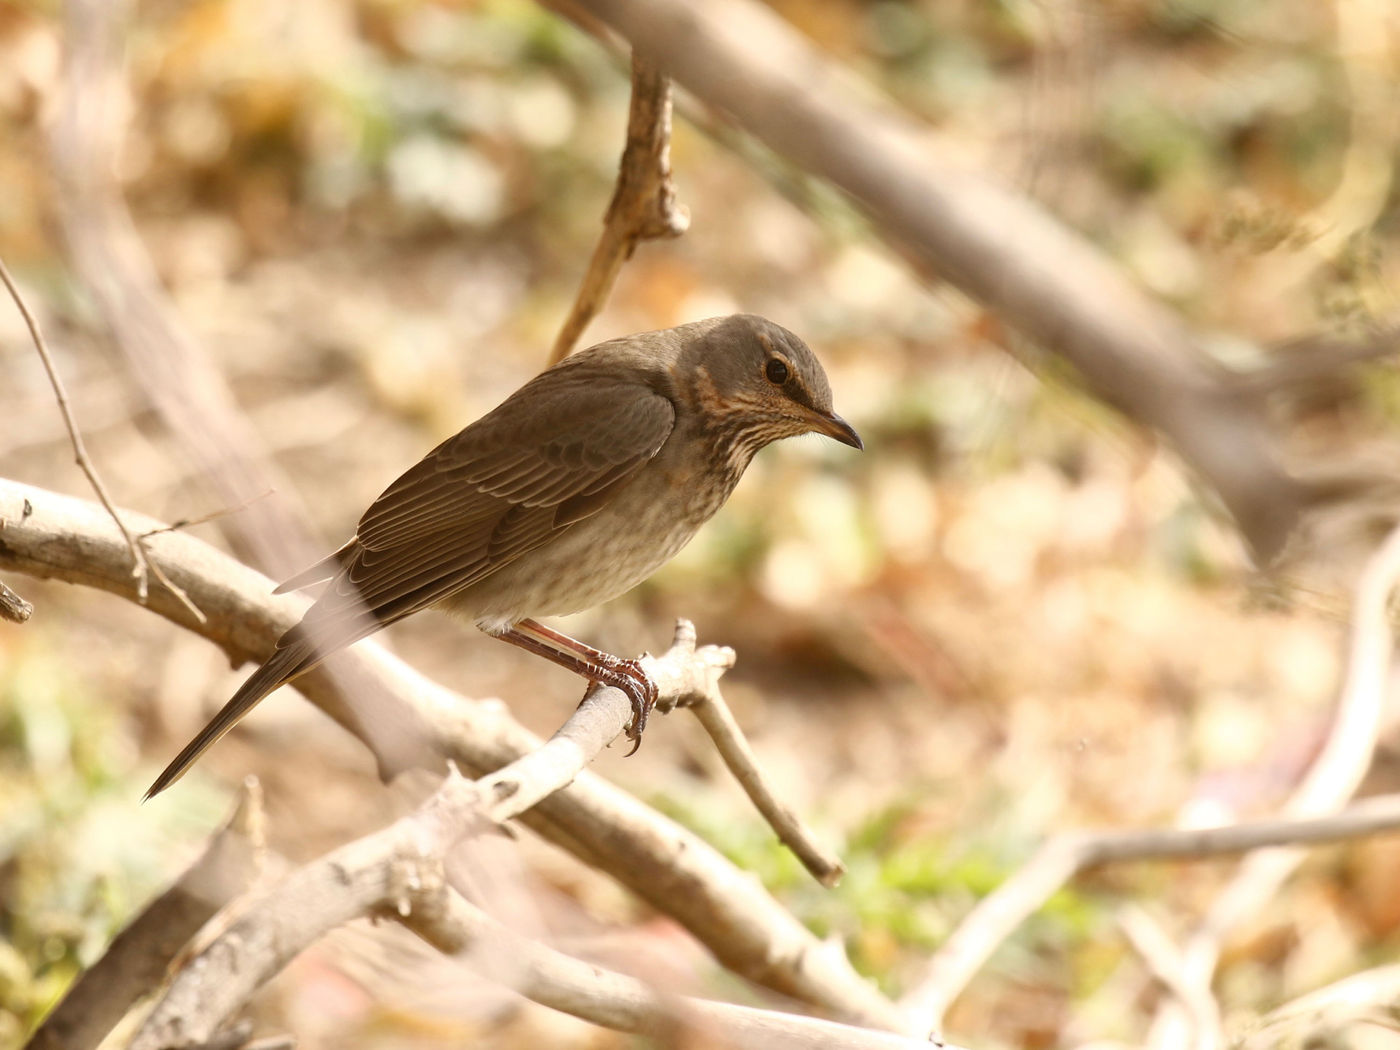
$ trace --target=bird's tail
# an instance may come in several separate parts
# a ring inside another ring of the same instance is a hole
[[[261,700],[279,686],[319,662],[314,645],[307,639],[294,637],[276,650],[243,684],[226,704],[162,772],[143,796],[143,801],[151,799],[177,781],[203,753],[233,727]]]

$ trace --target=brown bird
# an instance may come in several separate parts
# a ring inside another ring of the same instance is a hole
[[[638,744],[657,691],[637,662],[598,651],[535,622],[532,617],[575,613],[626,592],[674,556],[725,502],[757,450],[778,439],[816,431],[860,450],[863,444],[853,428],[833,412],[828,380],[816,357],[798,336],[759,316],[735,315],[614,339],[581,351],[537,376],[492,411],[437,447],[386,489],[362,515],[353,538],[332,555],[277,587],[278,593],[330,581],[298,625],[281,636],[273,653],[151,785],[146,799],[166,789],[262,698],[348,644],[432,605],[470,618],[480,629],[629,694],[635,712],[627,734]]]

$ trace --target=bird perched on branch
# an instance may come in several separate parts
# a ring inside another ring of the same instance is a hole
[[[265,695],[318,664],[332,652],[431,605],[468,617],[483,631],[570,668],[591,681],[624,689],[634,708],[627,734],[637,745],[657,693],[639,664],[592,648],[536,622],[533,617],[579,612],[627,591],[671,558],[725,502],[756,452],[774,440],[814,432],[861,449],[857,432],[833,411],[828,379],[816,357],[798,336],[759,316],[735,315],[610,340],[570,356],[528,382],[492,411],[437,447],[386,489],[362,515],[353,538],[335,553],[279,586],[278,593],[330,581],[300,622],[280,638],[273,653],[152,784],[147,799],[166,789]]]

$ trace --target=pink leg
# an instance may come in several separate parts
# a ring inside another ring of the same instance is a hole
[[[651,709],[656,704],[658,689],[636,660],[620,658],[592,647],[530,619],[523,619],[496,637],[575,672],[591,682],[621,689],[632,703],[633,718],[625,733],[634,743],[629,756],[637,750]]]

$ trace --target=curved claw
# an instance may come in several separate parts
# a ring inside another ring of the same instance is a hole
[[[633,717],[625,732],[628,739],[634,742],[626,757],[630,757],[639,749],[650,711],[655,705],[659,696],[659,689],[636,660],[621,660],[617,669],[619,673],[618,680],[615,684],[626,693],[632,703]]]

